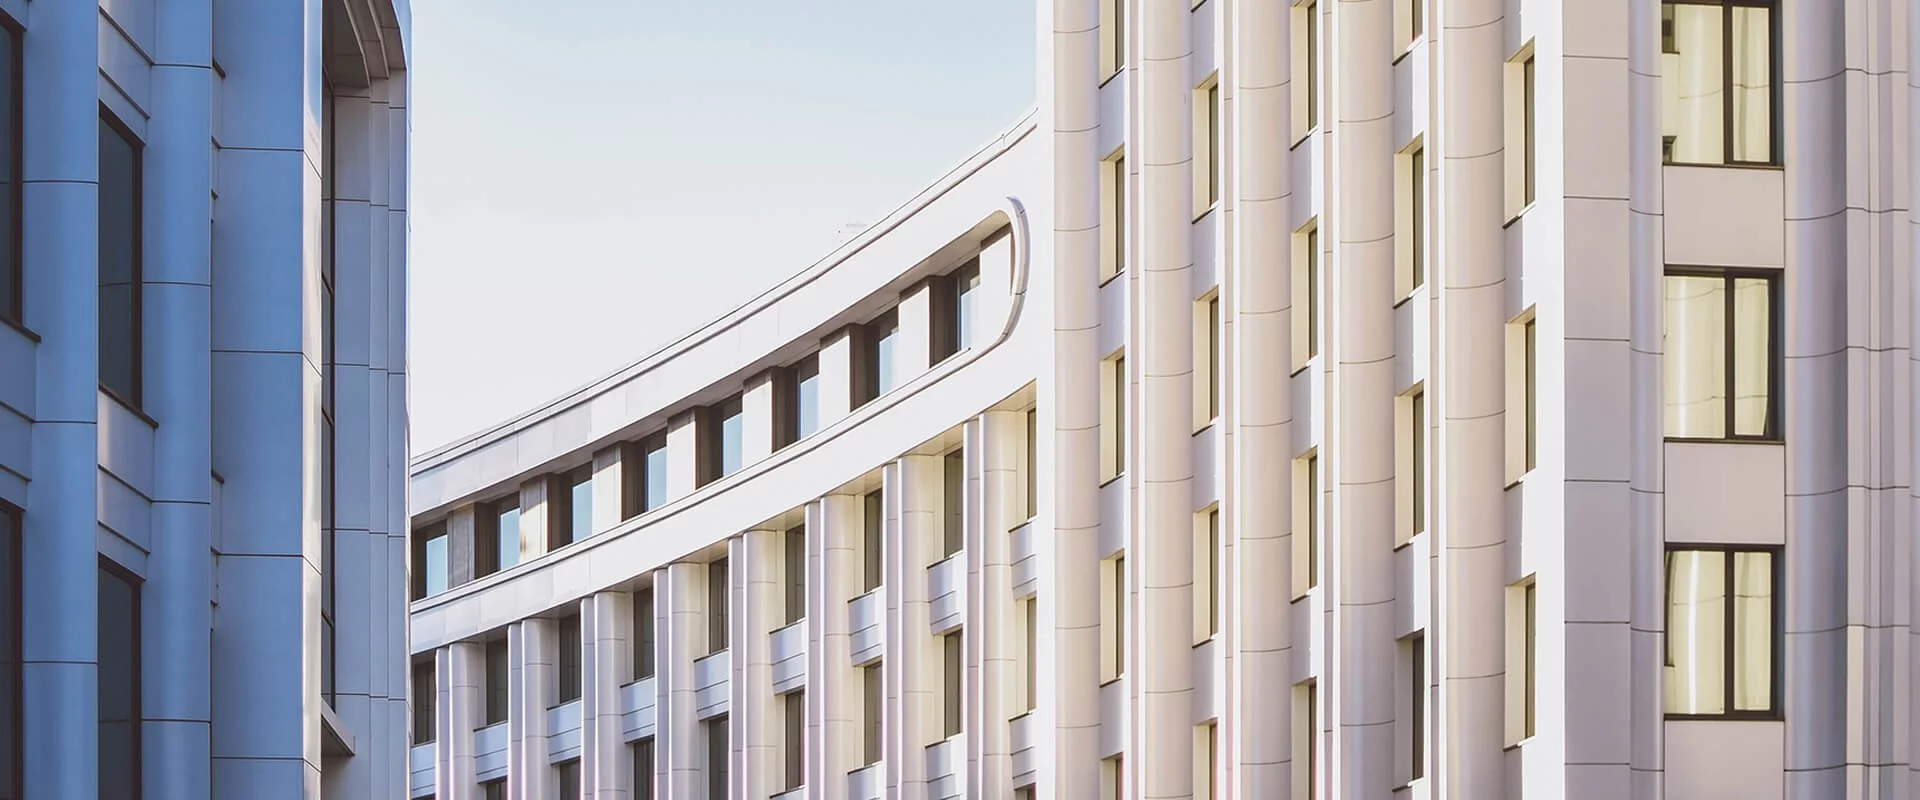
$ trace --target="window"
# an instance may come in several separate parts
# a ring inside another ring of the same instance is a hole
[[[1303,138],[1319,126],[1318,110],[1318,64],[1319,56],[1317,0],[1308,0],[1294,6],[1291,23],[1293,28],[1293,61],[1291,75],[1300,76],[1292,91],[1293,118],[1296,122],[1294,136],[1296,140]]]
[[[631,747],[633,762],[633,781],[632,792],[634,800],[652,800],[655,796],[653,790],[653,776],[655,769],[655,738],[650,737],[636,741]]]
[[[1025,507],[1027,520],[1037,518],[1038,502],[1038,438],[1037,407],[1026,410],[1025,416],[1026,435],[1025,462]]]
[[[21,32],[5,14],[0,12],[0,319],[23,322],[22,179],[22,115],[23,96]],[[0,778],[0,798],[19,797],[19,765],[17,761],[8,761]]]
[[[581,796],[580,761],[576,759],[557,764],[555,768],[557,775],[557,797],[563,800],[579,800]]]
[[[1039,689],[1038,650],[1039,628],[1037,612],[1038,601],[1037,596],[1026,599],[1022,604],[1024,613],[1024,685],[1025,695],[1023,708],[1029,712],[1037,709],[1037,698]]]
[[[97,629],[98,797],[102,800],[136,800],[142,796],[142,710],[141,689],[142,663],[141,589],[138,579],[103,558],[98,565]]]
[[[1665,278],[1665,319],[1663,373],[1666,436],[1673,438],[1718,439],[1778,439],[1777,366],[1780,357],[1778,329],[1781,321],[1775,271],[1737,271],[1669,270]]]
[[[1101,674],[1104,682],[1119,679],[1125,672],[1127,605],[1128,592],[1125,555],[1121,554],[1107,560],[1102,569],[1102,587],[1103,605],[1101,640],[1103,648]]]
[[[557,674],[556,678],[558,697],[556,705],[574,701],[581,697],[582,675],[582,619],[578,613],[559,618],[557,625]]]
[[[881,737],[884,708],[883,676],[878,662],[861,668],[863,700],[862,749],[865,764],[876,764],[882,759]]]
[[[1398,532],[1396,546],[1403,545],[1425,531],[1428,472],[1428,439],[1430,435],[1423,384],[1395,401],[1400,416],[1397,473],[1405,478],[1396,485]]]
[[[973,331],[972,309],[980,284],[980,273],[978,261],[974,260],[933,282],[933,334],[931,338],[930,363],[938,363],[970,347],[972,343]]]
[[[1527,318],[1521,323],[1521,354],[1523,405],[1522,473],[1532,471],[1537,465],[1538,420],[1537,415],[1537,322],[1529,310]]]
[[[701,486],[738,471],[742,464],[743,454],[744,419],[742,397],[736,394],[707,409],[704,425],[703,470]]]
[[[1772,0],[1667,0],[1662,9],[1661,87],[1664,159],[1671,164],[1778,164],[1779,159],[1776,109],[1779,105],[1780,67],[1775,48],[1779,38]]]
[[[103,113],[99,121],[98,183],[99,384],[120,400],[136,408],[141,405],[142,367],[141,311],[142,307],[142,154],[140,142],[116,120]]]
[[[810,436],[819,429],[819,367],[817,357],[810,357],[794,367],[792,399],[789,405],[790,423],[794,441]]]
[[[550,480],[547,499],[548,513],[549,551],[554,550],[589,537],[592,532],[592,487],[593,469],[590,463]]]
[[[448,577],[448,540],[446,526],[444,522],[432,524],[412,533],[413,555],[413,599],[419,599],[443,592],[447,589]]]
[[[1402,268],[1405,280],[1400,294],[1407,295],[1424,286],[1427,243],[1426,198],[1426,170],[1423,144],[1415,144],[1404,157],[1406,194],[1405,203],[1406,216],[1403,230],[1408,245],[1400,251],[1403,262]]]
[[[437,697],[437,688],[434,662],[429,659],[413,663],[412,672],[412,743],[416,745],[435,741],[435,724]]]
[[[651,677],[655,674],[655,601],[653,588],[645,588],[634,592],[632,603],[632,680],[638,680]]]
[[[965,452],[964,448],[948,453],[943,459],[943,557],[949,557],[960,552],[964,548],[965,530],[964,524],[965,492]]]
[[[1425,32],[1424,23],[1424,6],[1425,0],[1402,0],[1408,23],[1408,35],[1404,38],[1410,45],[1423,37]]]
[[[1408,781],[1424,778],[1426,735],[1426,717],[1427,692],[1425,636],[1423,631],[1408,638],[1403,645],[1406,656],[1408,684]]]
[[[1292,576],[1294,598],[1299,599],[1318,585],[1319,567],[1318,563],[1321,510],[1321,498],[1317,451],[1311,451],[1293,461],[1294,531],[1291,538],[1293,562]]]
[[[1111,76],[1124,68],[1126,62],[1127,0],[1101,0],[1099,24],[1102,33],[1101,38],[1100,63],[1102,79]]]
[[[708,653],[715,653],[728,649],[728,619],[729,565],[727,559],[721,558],[710,563],[708,570]]]
[[[1530,738],[1536,733],[1537,684],[1537,649],[1538,627],[1536,584],[1530,581],[1525,585],[1524,594],[1524,735]]]
[[[785,618],[787,624],[792,624],[806,617],[808,555],[805,525],[790,528],[785,535]]]
[[[1193,763],[1193,784],[1191,796],[1196,800],[1212,800],[1218,796],[1215,788],[1215,774],[1218,768],[1217,757],[1217,723],[1209,722],[1195,728]]]
[[[862,552],[863,560],[863,592],[870,592],[880,587],[883,582],[882,554],[883,550],[884,500],[882,489],[864,495]]]
[[[1306,468],[1308,522],[1306,532],[1307,554],[1307,587],[1311,589],[1317,587],[1320,567],[1319,556],[1321,490],[1318,469],[1317,453],[1308,456]]]
[[[1200,351],[1195,360],[1195,395],[1196,429],[1203,429],[1219,418],[1224,371],[1222,367],[1222,325],[1219,293],[1217,288],[1207,299],[1201,302],[1196,314],[1196,323],[1201,329],[1196,331],[1195,344]]]
[[[1127,222],[1129,207],[1127,193],[1127,167],[1124,152],[1117,152],[1101,164],[1102,199],[1100,280],[1103,282],[1125,271],[1127,264]]]
[[[1111,357],[1103,364],[1101,389],[1103,397],[1102,444],[1103,480],[1111,480],[1125,472],[1128,460],[1127,423],[1127,401],[1128,377],[1124,352]]]
[[[1536,689],[1537,591],[1535,578],[1530,577],[1508,587],[1506,638],[1507,642],[1505,702],[1506,708],[1506,740],[1509,745],[1519,744],[1535,734]]]
[[[1314,219],[1295,232],[1293,237],[1292,260],[1293,267],[1290,278],[1292,311],[1291,316],[1293,370],[1297,372],[1305,367],[1319,352],[1321,264],[1318,220]]]
[[[1772,718],[1778,706],[1780,603],[1774,587],[1780,583],[1779,561],[1773,549],[1675,549],[1666,555],[1667,609],[1665,655],[1665,712],[1672,717],[1727,717]]]
[[[519,499],[517,494],[493,502],[480,504],[476,512],[477,537],[479,541],[478,574],[485,575],[512,568],[520,561],[520,516]]]
[[[1122,800],[1126,797],[1125,790],[1125,775],[1123,758],[1120,754],[1102,760],[1101,779],[1101,797],[1107,800]]]
[[[484,654],[485,664],[485,726],[504,722],[508,719],[510,704],[510,666],[508,641],[504,636],[486,641]]]
[[[729,720],[727,716],[719,716],[704,722],[707,744],[707,765],[708,791],[706,796],[710,798],[724,798],[729,796]]]
[[[21,518],[18,510],[0,502],[0,800],[20,800],[23,796],[23,760],[24,756],[22,650],[23,595]]]
[[[1195,90],[1193,109],[1193,149],[1194,153],[1192,179],[1193,214],[1196,219],[1208,212],[1218,203],[1220,196],[1221,143],[1219,77],[1216,72]]]
[[[954,276],[955,288],[955,321],[957,350],[967,350],[975,344],[976,328],[975,312],[976,300],[980,292],[981,276],[979,264],[976,259]]]
[[[873,323],[873,349],[871,378],[872,386],[870,397],[877,397],[896,388],[895,351],[899,336],[897,313],[890,311]]]
[[[483,800],[507,800],[507,783],[505,777],[482,784]]]
[[[1293,754],[1296,763],[1303,764],[1304,768],[1293,772],[1294,781],[1293,792],[1294,797],[1317,797],[1319,716],[1317,707],[1318,695],[1316,682],[1311,680],[1295,686],[1293,702],[1294,741]]]
[[[1536,60],[1530,52],[1521,64],[1523,86],[1522,90],[1524,181],[1524,205],[1530,205],[1536,201],[1537,187],[1536,84]]]
[[[798,691],[783,696],[784,706],[784,741],[783,746],[786,790],[796,790],[804,785],[806,714],[805,691]]]
[[[1199,551],[1194,559],[1195,571],[1196,614],[1195,643],[1204,642],[1219,633],[1220,601],[1220,572],[1221,552],[1219,508],[1215,506],[1202,514],[1197,527],[1196,547]]]
[[[949,738],[960,734],[964,727],[964,648],[962,631],[955,631],[941,637],[943,654],[943,735]]]
[[[639,502],[636,514],[665,505],[668,497],[668,453],[665,435],[656,435],[640,442],[640,469],[636,478],[636,492]]]

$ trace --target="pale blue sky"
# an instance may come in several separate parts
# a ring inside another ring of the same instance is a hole
[[[997,134],[1033,103],[1034,0],[558,0],[412,0],[411,374],[413,447],[418,453],[509,417],[628,363],[809,265],[833,246],[843,224],[874,221]]]

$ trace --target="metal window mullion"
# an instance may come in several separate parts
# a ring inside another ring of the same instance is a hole
[[[1726,648],[1723,660],[1724,683],[1723,688],[1723,713],[1729,716],[1737,715],[1737,694],[1734,687],[1737,673],[1736,662],[1738,656],[1736,618],[1735,609],[1738,598],[1735,564],[1740,551],[1731,549],[1724,552],[1725,586],[1727,601],[1725,605],[1725,634],[1722,645]]]
[[[1735,293],[1737,281],[1734,273],[1723,273],[1722,277],[1725,294],[1725,307],[1723,313],[1723,356],[1725,371],[1723,390],[1726,396],[1723,404],[1724,434],[1727,439],[1741,439],[1737,426],[1736,407],[1737,403],[1736,312]]]
[[[1733,92],[1734,86],[1732,58],[1733,34],[1731,25],[1733,6],[1726,0],[1720,4],[1723,34],[1722,43],[1723,125],[1723,163],[1737,163],[1734,153],[1733,118]]]

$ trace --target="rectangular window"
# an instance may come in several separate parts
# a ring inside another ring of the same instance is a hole
[[[1123,152],[1118,152],[1101,164],[1102,201],[1100,278],[1103,282],[1125,271],[1127,264],[1127,233],[1128,211],[1126,159]]]
[[[1409,248],[1407,267],[1409,277],[1408,292],[1416,290],[1424,285],[1427,236],[1425,184],[1426,172],[1424,157],[1424,145],[1416,148],[1408,156]],[[1419,0],[1415,0],[1415,7],[1418,7]]]
[[[1524,466],[1526,471],[1532,471],[1537,465],[1537,433],[1538,429],[1537,410],[1537,330],[1536,321],[1530,317],[1524,324],[1524,368],[1525,414]]]
[[[897,387],[895,365],[899,331],[897,313],[890,311],[871,324],[873,344],[871,382],[872,388],[870,397],[878,397]]]
[[[97,629],[98,795],[101,800],[138,800],[142,795],[142,701],[141,697],[142,655],[141,585],[138,579],[103,558],[98,565]]]
[[[1425,0],[1402,0],[1407,4],[1410,33],[1408,39],[1409,43],[1415,42],[1424,36],[1425,31],[1424,24],[1424,6]]]
[[[789,529],[785,535],[784,569],[785,573],[785,620],[787,624],[793,624],[806,617],[807,581],[807,552],[806,529],[803,525]]]
[[[1667,0],[1662,9],[1661,98],[1665,160],[1677,164],[1779,164],[1776,109],[1779,105],[1780,65],[1774,48],[1779,39],[1773,0]]]
[[[98,370],[101,387],[134,408],[141,407],[142,365],[141,313],[142,309],[142,145],[131,132],[103,112],[98,129],[98,281],[99,285],[98,336]]]
[[[1036,595],[1022,602],[1025,622],[1024,665],[1025,695],[1023,708],[1029,712],[1037,709],[1037,699],[1039,688],[1038,649],[1039,627],[1037,611],[1038,599]]]
[[[555,477],[548,481],[547,500],[549,550],[555,550],[590,536],[592,531],[592,485],[593,469],[590,463]]]
[[[446,525],[443,521],[412,532],[413,552],[413,570],[412,579],[413,599],[417,600],[443,592],[448,588],[448,541]]]
[[[809,357],[794,368],[793,378],[792,425],[795,440],[810,436],[819,429],[819,367],[817,357]]]
[[[1101,0],[1099,25],[1102,31],[1100,57],[1101,74],[1105,80],[1124,68],[1126,61],[1127,0]]]
[[[22,118],[23,94],[21,32],[5,14],[0,14],[0,319],[23,322],[22,179]],[[18,761],[7,764],[0,778],[0,790],[8,798],[19,797]]]
[[[863,700],[862,749],[865,764],[875,764],[881,760],[882,722],[884,710],[883,676],[881,670],[881,663],[876,663],[861,668]]]
[[[1305,472],[1306,495],[1304,499],[1306,511],[1305,540],[1305,560],[1306,588],[1310,590],[1317,587],[1319,575],[1319,549],[1321,510],[1321,494],[1317,452],[1306,457]]]
[[[1101,766],[1101,797],[1105,800],[1124,800],[1126,787],[1124,763],[1122,755],[1116,755],[1103,760]]]
[[[1103,601],[1102,606],[1102,681],[1112,681],[1121,677],[1125,670],[1127,607],[1128,590],[1126,572],[1126,560],[1124,554],[1108,559],[1103,565],[1101,580]]]
[[[555,768],[557,776],[557,797],[561,800],[578,800],[582,797],[581,790],[580,761],[576,759],[557,764]]]
[[[476,508],[476,538],[479,550],[476,557],[476,574],[480,577],[517,566],[520,559],[520,512],[518,495],[514,494],[496,501],[478,504]]]
[[[0,800],[18,800],[23,797],[24,730],[22,655],[23,594],[21,517],[17,509],[0,502],[0,604],[5,604],[0,609]]]
[[[949,557],[961,551],[964,547],[965,469],[965,452],[963,448],[947,454],[943,459],[943,557]]]
[[[437,687],[435,675],[435,663],[431,660],[414,662],[412,669],[412,743],[416,745],[435,741],[435,724],[437,697]]]
[[[1775,587],[1780,584],[1779,560],[1774,549],[1675,549],[1669,550],[1666,559],[1667,598],[1665,708],[1669,717],[1718,717],[1773,718],[1778,707],[1780,605]]]
[[[863,505],[863,538],[862,545],[863,567],[863,592],[870,592],[880,587],[883,582],[882,556],[883,552],[884,498],[882,489],[865,494]]]
[[[582,620],[580,614],[573,614],[559,619],[557,625],[557,672],[556,679],[558,696],[556,705],[573,701],[581,698],[582,674]]]
[[[1408,780],[1416,780],[1424,777],[1426,736],[1426,716],[1427,691],[1425,638],[1424,631],[1408,638],[1405,643],[1408,668],[1409,713],[1407,730],[1408,740]]]
[[[786,789],[790,791],[800,789],[804,784],[806,721],[806,696],[804,691],[798,691],[783,696],[784,706],[784,740],[783,745]]]
[[[1510,586],[1508,590],[1507,634],[1508,648],[1506,661],[1507,673],[1506,701],[1508,709],[1506,727],[1508,744],[1516,744],[1533,736],[1535,732],[1536,683],[1535,676],[1537,629],[1537,583],[1530,577],[1521,583]]]
[[[1212,800],[1218,796],[1215,790],[1215,774],[1217,770],[1217,727],[1215,722],[1209,722],[1195,728],[1193,763],[1193,784],[1191,796],[1196,800]]]
[[[1530,53],[1521,64],[1523,86],[1522,105],[1523,112],[1524,204],[1529,205],[1535,202],[1537,195],[1537,181],[1536,88],[1536,60]]]
[[[1038,442],[1037,407],[1026,410],[1025,417],[1026,435],[1024,487],[1025,495],[1025,517],[1030,520],[1037,518],[1038,500]]]
[[[1663,374],[1666,435],[1671,438],[1708,439],[1779,439],[1777,390],[1781,317],[1776,272],[1670,270],[1665,278],[1665,315]]]
[[[1304,285],[1302,294],[1297,300],[1298,306],[1304,308],[1304,329],[1299,331],[1305,344],[1301,365],[1319,355],[1320,317],[1320,251],[1319,234],[1316,220],[1304,233],[1304,268],[1301,273]]]
[[[1295,686],[1294,694],[1294,742],[1293,755],[1296,762],[1304,765],[1304,769],[1295,770],[1293,792],[1296,797],[1318,797],[1317,790],[1319,741],[1319,723],[1317,682],[1310,680]]]
[[[712,440],[714,450],[709,456],[713,461],[710,472],[711,480],[731,475],[742,467],[743,454],[744,418],[742,396],[736,395],[714,406],[713,413],[716,434]]]
[[[483,800],[507,800],[507,783],[505,777],[482,784],[483,794]]]
[[[976,259],[955,276],[956,330],[956,340],[958,349],[963,350],[970,349],[975,343],[976,329],[975,309],[980,291],[981,279],[980,267]]]
[[[1220,602],[1221,587],[1220,580],[1221,547],[1220,532],[1220,513],[1217,506],[1203,513],[1196,543],[1198,551],[1195,558],[1196,626],[1196,642],[1204,642],[1219,633]]]
[[[1430,435],[1424,387],[1405,395],[1405,402],[1399,405],[1404,410],[1402,462],[1400,469],[1407,479],[1399,494],[1404,506],[1400,517],[1402,534],[1396,544],[1403,544],[1426,530],[1426,502],[1428,475],[1428,439]]]
[[[1127,411],[1128,378],[1125,353],[1120,353],[1110,358],[1103,364],[1102,377],[1103,412],[1102,429],[1103,480],[1110,480],[1124,473],[1128,464]]]
[[[1215,73],[1196,89],[1192,106],[1193,130],[1192,196],[1193,214],[1196,220],[1212,209],[1219,201],[1220,190],[1221,146],[1219,76]]]
[[[634,591],[632,603],[632,631],[633,650],[631,662],[633,671],[632,680],[638,680],[652,677],[655,673],[655,599],[652,587]]]
[[[1293,74],[1303,76],[1294,92],[1295,119],[1302,120],[1295,138],[1303,137],[1319,126],[1318,101],[1319,49],[1317,0],[1309,0],[1296,6],[1292,22],[1296,29],[1294,37],[1296,53]]]
[[[943,707],[944,735],[949,738],[960,734],[964,727],[964,656],[963,635],[959,630],[941,637],[943,653]]]
[[[508,640],[504,637],[486,641],[484,654],[485,664],[485,726],[504,722],[508,719],[510,704],[510,668]]]
[[[665,505],[668,499],[668,478],[669,472],[667,443],[664,435],[658,435],[642,442],[643,510],[650,510]]]
[[[729,573],[728,559],[722,558],[710,563],[708,570],[708,653],[715,653],[728,649]]]
[[[633,800],[652,800],[655,796],[653,789],[653,780],[655,768],[655,738],[649,737],[636,741],[631,748],[633,763]]]
[[[980,282],[980,272],[977,260],[973,260],[946,275],[934,280],[931,286],[933,301],[933,329],[931,338],[930,363],[938,363],[970,347],[972,343],[973,327],[972,313]]]
[[[1219,293],[1217,289],[1196,308],[1196,324],[1201,327],[1195,334],[1196,355],[1195,394],[1196,430],[1203,429],[1217,420],[1220,414],[1220,403],[1224,379],[1222,341],[1223,334]]]

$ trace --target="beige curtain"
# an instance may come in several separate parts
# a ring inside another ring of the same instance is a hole
[[[1667,559],[1669,594],[1668,600],[1667,637],[1666,712],[1677,714],[1716,714],[1725,712],[1725,553],[1709,551],[1669,552]]]
[[[1666,276],[1665,333],[1663,364],[1664,380],[1665,434],[1673,437],[1722,438],[1726,435],[1725,404],[1727,383],[1725,341],[1725,279],[1713,276]]]
[[[1762,162],[1771,160],[1772,72],[1770,12],[1767,8],[1737,7],[1732,9],[1732,90],[1733,160]]]
[[[1771,362],[1770,289],[1768,281],[1756,278],[1740,278],[1734,282],[1734,355],[1735,435],[1765,436],[1768,413]]]
[[[1697,5],[1670,5],[1665,7],[1672,16],[1673,36],[1671,51],[1662,55],[1663,134],[1672,140],[1671,161],[1678,163],[1722,163],[1724,135],[1723,11],[1719,6]]]
[[[1736,553],[1734,557],[1735,603],[1734,612],[1735,710],[1759,711],[1769,709],[1772,694],[1773,604],[1773,573],[1772,556],[1767,553]]]

